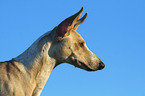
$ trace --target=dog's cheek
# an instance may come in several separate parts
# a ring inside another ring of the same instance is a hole
[[[66,59],[71,55],[72,51],[68,48],[64,48],[62,51],[62,55],[64,59]]]
[[[71,54],[72,52],[69,48],[68,46],[59,46],[59,47],[55,52],[55,53],[57,56],[58,57],[63,60],[67,59]]]

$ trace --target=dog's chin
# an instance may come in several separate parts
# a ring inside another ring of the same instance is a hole
[[[96,68],[92,68],[84,63],[80,61],[77,61],[78,67],[87,71],[97,71],[97,69]]]
[[[84,63],[76,59],[72,59],[74,60],[70,59],[66,62],[68,63],[75,66],[76,67],[81,68],[79,69],[83,69],[87,71],[93,71],[102,70],[100,69],[96,66],[97,67],[92,67],[87,64]]]
[[[103,62],[101,62],[100,61],[99,66],[93,67],[89,66],[89,65],[77,60],[78,67],[85,70],[89,71],[93,71],[102,70],[105,66]]]
[[[83,69],[87,71],[97,71],[99,69],[95,68],[92,68],[84,63],[76,59],[72,61],[71,62],[72,63],[69,62],[67,63],[70,63],[70,64],[75,66],[76,67],[81,68],[79,69]]]

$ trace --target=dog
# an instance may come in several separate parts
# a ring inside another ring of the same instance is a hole
[[[25,51],[17,57],[12,59],[13,60],[2,62],[0,62],[0,96],[40,96],[42,90],[52,70],[58,65],[62,63],[68,63],[85,70],[90,71],[95,71],[103,69],[105,66],[103,62],[93,53],[88,49],[84,40],[76,31],[76,30],[80,24],[82,24],[88,15],[88,13],[87,13],[80,19],[79,19],[82,13],[84,8],[82,7],[80,11],[68,18],[63,21],[51,31],[48,32],[43,35],[39,38]]]

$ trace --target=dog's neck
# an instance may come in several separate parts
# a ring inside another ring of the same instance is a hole
[[[52,59],[48,54],[48,51],[50,51],[49,49],[53,40],[52,39],[54,31],[50,32],[52,33],[48,32],[47,33],[43,35],[32,44],[25,52],[18,56],[19,57],[14,58],[15,61],[23,64],[26,69],[28,73],[27,75],[30,75],[32,81],[33,81],[35,85],[34,90],[32,94],[34,94],[31,96],[39,96],[49,76],[51,72],[57,64],[56,65],[56,61],[53,57]]]

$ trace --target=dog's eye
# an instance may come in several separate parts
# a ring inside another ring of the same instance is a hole
[[[84,46],[84,42],[80,42],[82,43],[79,43],[80,47],[83,47]]]

